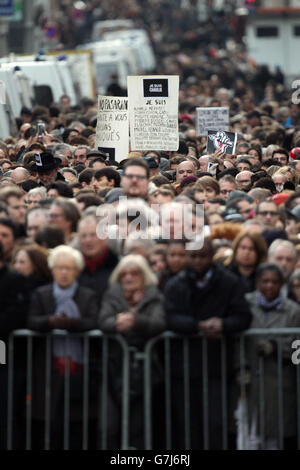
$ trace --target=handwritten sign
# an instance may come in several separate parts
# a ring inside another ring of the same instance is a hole
[[[129,76],[127,80],[128,90],[130,126],[131,146],[131,150],[155,150],[174,151],[178,150],[179,143],[178,128],[178,100],[179,80],[179,76]]]
[[[229,107],[202,107],[200,108],[196,108],[196,128],[197,136],[207,136],[207,130],[224,131],[229,131]]]
[[[96,135],[95,144],[95,148],[100,149],[106,152],[110,159],[115,159],[116,161],[120,161],[128,157],[129,145],[129,134],[128,111],[128,97],[98,96],[98,109]]]

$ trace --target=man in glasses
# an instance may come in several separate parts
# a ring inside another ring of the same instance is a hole
[[[132,158],[124,165],[124,172],[122,176],[121,182],[121,186],[123,190],[125,196],[129,198],[139,198],[146,199],[148,194],[149,174],[149,168],[147,164],[143,159],[137,158]]]
[[[258,205],[256,209],[257,219],[263,223],[267,228],[274,228],[276,227],[279,220],[279,214],[277,205],[273,202],[269,201],[264,201],[259,204]]]

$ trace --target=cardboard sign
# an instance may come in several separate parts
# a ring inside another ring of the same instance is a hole
[[[200,108],[196,108],[196,128],[197,136],[207,136],[208,129],[209,130],[229,131],[229,107],[202,107]]]
[[[128,91],[130,124],[131,150],[152,150],[177,151],[179,146],[178,125],[178,100],[179,80],[179,76],[131,76],[127,78],[128,87]]]
[[[208,130],[207,145],[207,153],[212,154],[218,149],[227,154],[234,154],[235,152],[237,140],[237,133],[234,133],[223,131]]]
[[[128,157],[129,147],[129,134],[128,111],[128,97],[98,96],[98,109],[96,135],[95,144],[95,148],[102,150],[118,162]]]

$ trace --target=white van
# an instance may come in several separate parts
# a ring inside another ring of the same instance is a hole
[[[135,50],[139,61],[139,68],[148,71],[154,70],[156,66],[156,62],[154,54],[148,35],[146,31],[141,29],[134,29],[130,30],[124,30],[104,33],[103,38],[104,41],[110,41],[114,39],[118,39],[122,41],[127,47],[131,47]]]
[[[64,88],[70,91],[66,93],[70,95],[72,105],[76,104],[81,98],[86,97],[93,99],[95,98],[95,87],[93,73],[92,53],[91,50],[66,50],[64,51],[54,51],[46,53],[42,56],[40,61],[44,62],[49,61],[57,64],[66,64],[62,66],[58,65],[58,67],[62,67],[61,78],[64,83]],[[14,61],[10,56],[6,61],[31,62],[36,61],[36,55],[21,55],[13,56]]]
[[[6,67],[0,66],[0,80],[4,82],[6,89],[6,100],[9,104],[12,111],[14,117],[19,117],[22,106],[22,103],[18,88],[17,80],[14,74],[13,70],[4,68]]]
[[[289,81],[295,78],[300,78],[299,50],[300,44],[300,2],[297,0],[298,8],[286,7],[283,6],[277,9],[278,11],[274,13],[275,8],[269,8],[273,3],[265,3],[265,8],[253,15],[248,15],[246,30],[246,41],[249,57],[259,64],[268,65],[272,71],[279,66],[284,73]],[[277,2],[282,4],[285,2]]]
[[[7,106],[4,104],[0,104],[0,140],[4,140],[6,138],[10,135],[11,135],[10,121],[9,116],[7,110]]]
[[[21,61],[19,62],[10,62],[2,65],[2,68],[13,70],[17,65],[29,77],[33,86],[47,86],[51,88],[54,102],[58,102],[60,98],[63,94],[69,94],[71,85],[70,79],[68,83],[68,77],[64,83],[66,75],[66,70],[64,66],[58,66],[56,62],[49,61],[33,62],[35,61],[29,62]],[[73,92],[73,104],[75,104],[74,100],[75,92]],[[68,89],[69,93],[66,93]]]
[[[118,77],[118,82],[121,87],[126,89],[127,85],[127,77],[130,73],[128,65],[123,55],[119,55],[118,53],[114,53],[105,55],[104,54],[100,54],[94,57],[94,62],[95,76],[97,91],[100,94],[105,94],[108,86],[112,81],[112,76]]]
[[[112,20],[98,21],[94,23],[93,28],[92,37],[92,41],[96,41],[102,39],[103,34],[107,32],[124,29],[129,29],[134,28],[134,24],[133,20],[128,19],[124,19],[120,20],[121,19],[117,20]]]

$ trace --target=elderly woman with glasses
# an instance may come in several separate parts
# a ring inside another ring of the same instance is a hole
[[[128,255],[121,260],[113,272],[110,279],[110,287],[106,293],[103,300],[99,318],[100,329],[107,333],[118,333],[124,336],[130,348],[131,353],[130,362],[130,375],[131,379],[130,388],[130,408],[131,412],[130,429],[130,446],[138,448],[144,448],[143,435],[143,398],[142,394],[143,380],[143,369],[142,364],[137,353],[142,350],[148,339],[161,333],[165,328],[165,315],[163,307],[163,298],[157,287],[157,278],[150,268],[145,258],[140,255]],[[119,355],[115,354],[110,359],[109,371],[110,375],[110,392],[115,405],[115,417],[117,422],[120,411],[121,397],[121,371],[120,367],[121,359]],[[159,364],[157,358],[154,361],[152,382],[158,379]],[[108,430],[118,440],[118,425],[116,428]],[[112,426],[114,420],[111,420]]]
[[[79,285],[77,279],[84,266],[82,254],[69,246],[61,245],[52,250],[47,261],[53,276],[53,282],[36,290],[33,296],[29,313],[28,327],[42,333],[48,333],[54,329],[65,330],[71,333],[77,333],[96,328],[97,304],[95,293],[91,290]],[[82,339],[74,337],[65,338],[55,337],[51,339],[51,410],[50,414],[52,435],[51,444],[52,448],[63,448],[63,426],[65,374],[70,375],[70,418],[72,425],[70,431],[70,448],[79,449],[81,444],[82,416],[83,363],[84,359]],[[44,338],[35,342],[33,369],[33,384],[32,411],[35,422],[36,435],[42,440],[44,436],[45,402],[46,389],[45,384],[45,366],[46,362],[45,347],[46,342]],[[37,443],[38,439],[34,442],[38,447],[44,443]],[[90,401],[90,410],[93,405]]]

